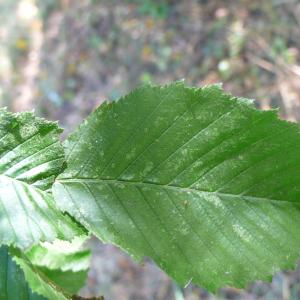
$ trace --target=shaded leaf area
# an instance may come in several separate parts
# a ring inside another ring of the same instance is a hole
[[[251,102],[245,99],[239,99],[223,93],[219,86],[208,86],[200,89],[190,88],[179,82],[164,87],[146,86],[136,90],[114,103],[105,103],[96,110],[65,143],[68,167],[54,185],[55,200],[63,211],[67,211],[101,239],[118,245],[139,260],[145,255],[152,257],[156,263],[182,285],[190,281],[214,291],[224,285],[243,287],[249,282],[258,279],[269,280],[274,273],[280,269],[293,268],[299,255],[300,238],[298,233],[300,208],[299,198],[300,186],[298,171],[300,142],[299,125],[279,120],[275,111],[264,112],[255,109]]]
[[[23,271],[16,264],[12,259],[10,255],[6,246],[2,246],[0,249],[0,266],[1,264],[0,273],[0,299],[3,300],[45,300],[47,299],[37,294],[32,292],[27,283],[24,277]]]
[[[37,118],[31,113],[25,113],[13,114],[1,108],[0,113],[0,244],[14,245],[21,248],[28,248],[40,241],[52,241],[56,238],[71,240],[74,236],[82,234],[82,230],[69,217],[64,215],[55,207],[52,196],[46,192],[51,186],[55,178],[63,170],[64,156],[64,152],[59,140],[61,130],[56,123],[50,122],[43,119]]]
[[[63,271],[59,269],[53,270],[43,267],[39,267],[39,271],[41,271],[46,277],[64,290],[64,292],[68,293],[70,295],[75,295],[84,285],[86,281],[88,269],[84,270],[75,272],[71,271]]]

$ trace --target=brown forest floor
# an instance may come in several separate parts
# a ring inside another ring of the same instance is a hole
[[[223,82],[226,90],[238,96],[258,99],[257,106],[263,109],[278,107],[283,118],[295,121],[300,120],[300,0],[275,0],[271,1],[245,0],[234,1],[208,0],[126,0],[2,0],[0,4],[0,103],[16,111],[35,109],[38,114],[60,121],[68,133],[98,105],[107,98],[114,99],[145,82],[166,83],[174,80],[185,79],[187,83],[195,85]],[[86,287],[82,291],[82,296],[105,295],[107,299],[167,300],[194,299],[281,299],[300,299],[300,271],[277,274],[272,283],[255,283],[246,290],[224,289],[215,297],[199,289],[190,286],[184,291],[175,285],[168,277],[149,261],[142,265],[138,265],[116,247],[101,244],[93,239],[90,243],[94,252],[91,270]]]

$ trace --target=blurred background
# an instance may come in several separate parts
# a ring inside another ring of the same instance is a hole
[[[150,81],[161,84],[184,78],[188,84],[199,86],[222,81],[225,89],[235,95],[256,99],[257,106],[263,109],[279,106],[281,117],[294,121],[300,121],[300,0],[183,0],[35,0],[0,0],[0,105],[9,107],[12,111],[35,110],[38,115],[59,121],[68,133],[105,99],[115,99],[139,85]],[[92,238],[90,242],[94,254],[87,284],[80,293],[83,297],[103,295],[109,300],[120,299],[124,300],[243,299],[300,299],[300,268],[295,272],[283,272],[275,276],[272,283],[254,283],[244,291],[228,288],[220,290],[216,297],[191,285],[182,290],[149,260],[137,265],[130,257],[111,245],[104,245]]]

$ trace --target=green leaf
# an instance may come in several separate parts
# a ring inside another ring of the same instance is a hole
[[[56,282],[52,280],[51,275],[49,278],[47,274],[48,270],[39,268],[33,265],[29,260],[23,253],[16,249],[11,250],[13,257],[13,259],[20,268],[21,268],[24,273],[25,278],[29,285],[32,290],[36,293],[50,300],[70,300],[72,295],[62,289]],[[16,300],[23,300],[23,298],[16,298]],[[25,297],[24,300],[28,300]]]
[[[82,235],[82,231],[68,216],[64,216],[55,206],[52,196],[46,192],[52,185],[55,178],[63,169],[64,159],[64,152],[59,140],[61,130],[56,123],[46,121],[43,119],[37,118],[31,113],[12,114],[4,109],[0,109],[0,244],[14,245],[23,249],[27,249],[40,241],[52,241],[56,238],[71,240],[75,235]]]
[[[13,259],[18,263],[25,274],[26,279],[29,283],[33,291],[46,297],[49,299],[69,299],[82,288],[86,280],[91,255],[89,250],[82,249],[82,245],[88,237],[78,237],[71,242],[56,240],[53,244],[45,243],[35,246],[25,254],[16,249],[12,249],[11,251],[14,256]],[[0,286],[0,295],[4,290],[3,286]],[[23,284],[21,280],[19,284]],[[19,296],[21,300],[24,299]]]
[[[45,300],[45,298],[34,293],[32,291],[25,280],[23,271],[16,264],[12,259],[10,255],[6,246],[2,246],[0,249],[0,266],[1,264],[0,273],[0,299],[3,300]]]
[[[235,98],[222,92],[219,86],[215,85],[198,89],[186,87],[180,82],[163,87],[147,86],[138,89],[114,103],[105,103],[96,110],[65,143],[68,167],[53,186],[56,201],[61,209],[68,212],[102,240],[118,245],[140,260],[144,256],[152,257],[156,263],[182,285],[191,281],[212,291],[225,285],[243,287],[249,282],[257,279],[269,280],[274,273],[281,269],[293,268],[300,255],[300,203],[299,154],[300,144],[299,125],[279,120],[275,111],[260,111],[255,109],[251,101]]]
[[[33,113],[28,112],[13,114],[4,109],[0,109],[0,174],[13,178],[43,190],[51,188],[55,178],[63,169],[64,159],[64,152],[59,140],[62,130],[56,122],[52,122],[39,118],[35,117]]]
[[[77,237],[71,242],[56,240],[52,243],[44,243],[35,246],[26,253],[26,255],[32,263],[36,266],[42,267],[46,267],[51,270],[59,269],[63,271],[71,271],[76,272],[84,270],[88,270],[90,264],[91,254],[90,250],[83,249],[83,244],[87,239],[86,235],[83,237]]]
[[[53,282],[58,286],[62,288],[63,290],[71,295],[75,295],[84,285],[86,281],[87,277],[88,269],[75,272],[68,270],[70,271],[63,271],[59,269],[54,270],[46,269],[48,268],[39,267],[38,269],[44,274]]]
[[[84,285],[86,280],[91,258],[91,251],[84,249],[83,244],[87,239],[86,235],[85,237],[77,237],[71,242],[57,240],[52,243],[44,243],[34,246],[31,250],[26,253],[26,255],[33,265],[50,279],[63,289],[72,295],[77,293]]]

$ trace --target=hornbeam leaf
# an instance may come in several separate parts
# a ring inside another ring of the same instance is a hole
[[[56,240],[52,243],[41,243],[41,245],[33,246],[30,250],[26,252],[26,256],[39,272],[41,272],[50,280],[65,291],[72,295],[76,294],[83,286],[86,280],[91,258],[91,254],[90,250],[84,249],[82,244],[87,240],[88,236],[77,237],[70,242],[58,240]]]
[[[87,236],[82,237],[77,237],[70,242],[60,240],[56,240],[51,243],[42,243],[33,247],[26,254],[26,255],[34,266],[45,267],[51,270],[55,270],[59,269],[63,271],[70,271],[75,272],[88,270],[90,264],[91,254],[90,250],[83,248],[83,243],[87,240]]]
[[[16,249],[11,249],[10,254],[5,246],[0,247],[0,266],[1,264],[0,279],[0,299],[17,300],[28,300],[27,295],[38,297],[37,295],[42,295],[48,299],[71,299],[72,295],[76,294],[86,281],[90,257],[90,251],[81,249],[83,243],[87,238],[78,237],[71,242],[56,240],[53,244],[45,243],[33,247],[30,251],[23,253]],[[14,292],[9,292],[6,286],[13,288]],[[19,266],[16,266],[12,260],[16,261]],[[25,281],[25,277],[30,286],[30,289]]]
[[[62,130],[56,122],[52,122],[36,117],[30,112],[26,112],[14,114],[9,112],[5,109],[0,109],[0,172],[1,174],[24,182],[28,184],[39,188],[45,190],[50,188],[55,178],[63,170],[64,156],[64,152],[59,140]]]
[[[63,271],[60,269],[51,270],[47,268],[43,267],[38,267],[39,271],[43,273],[50,280],[70,295],[75,295],[84,285],[87,279],[87,276],[88,270],[82,270],[74,272],[70,270],[66,271]]]
[[[36,245],[26,253],[26,256],[35,267],[44,274],[53,282],[54,282],[64,290],[72,295],[76,294],[83,286],[86,280],[91,258],[91,250],[85,249],[84,244],[88,237],[77,237],[70,242],[58,240],[56,240],[52,243],[41,243],[41,245]]]
[[[300,179],[299,166],[300,142],[299,125],[279,120],[275,111],[258,111],[249,100],[235,98],[226,94],[216,85],[199,88],[190,88],[181,83],[176,83],[166,86],[146,86],[138,89],[116,102],[103,104],[69,137],[65,144],[68,168],[59,177],[53,187],[56,201],[61,209],[71,214],[99,238],[120,246],[137,259],[147,256],[152,257],[156,263],[182,285],[192,282],[213,291],[222,286],[244,287],[248,282],[258,279],[267,280],[277,271],[294,267],[300,255]]]
[[[16,263],[20,267],[24,274],[24,276],[30,287],[33,292],[46,298],[50,300],[71,300],[72,295],[67,291],[62,289],[62,286],[53,281],[52,277],[48,276],[48,272],[52,272],[50,270],[46,269],[39,268],[33,265],[25,255],[17,249],[11,249],[12,258]],[[19,298],[12,298],[12,300],[27,300],[26,296],[22,299],[21,294]],[[70,274],[66,274],[67,276]]]
[[[64,151],[59,141],[59,137],[61,130],[56,123],[46,121],[36,117],[31,113],[12,114],[4,109],[0,109],[0,244],[13,245],[22,248],[27,248],[41,241],[51,241],[57,238],[71,240],[75,235],[82,234],[82,230],[68,217],[63,215],[55,206],[52,196],[46,192],[51,186],[56,176],[62,171],[64,162]]]
[[[37,294],[32,292],[25,280],[23,271],[16,264],[12,259],[6,246],[2,246],[0,249],[0,263],[1,267],[0,270],[0,299],[3,300],[45,300],[47,299]]]

